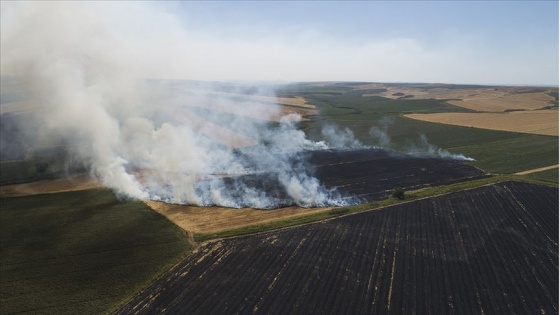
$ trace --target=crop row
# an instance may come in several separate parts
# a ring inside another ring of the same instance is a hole
[[[0,314],[31,313],[70,314],[95,314],[107,312],[118,303],[130,297],[136,290],[158,274],[165,270],[191,249],[184,236],[177,227],[139,201],[119,201],[111,191],[104,189],[88,190],[0,199]]]
[[[380,211],[371,211],[324,222],[259,235],[224,240],[208,244],[175,268],[122,309],[121,313],[187,313],[191,314],[232,313],[291,314],[428,314],[464,313],[511,314],[558,313],[558,189],[515,182],[507,182],[390,207]]]
[[[360,150],[344,151],[314,152],[311,158],[312,164],[317,165],[316,172],[317,178],[328,187],[338,187],[342,194],[348,196],[357,196],[366,201],[372,201],[387,198],[387,191],[398,187],[416,188],[421,186],[450,184],[472,178],[484,177],[484,173],[476,168],[456,160],[427,157],[410,156],[389,151],[376,149],[378,150]]]

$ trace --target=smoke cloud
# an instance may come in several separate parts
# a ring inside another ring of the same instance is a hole
[[[435,145],[429,143],[426,135],[420,134],[418,139],[416,143],[407,147],[406,150],[407,154],[415,155],[420,156],[424,156],[437,157],[462,161],[474,161],[474,158],[467,157],[462,154],[454,154],[444,149],[440,148]]]
[[[448,151],[428,142],[428,137],[424,134],[420,134],[417,140],[412,144],[405,146],[401,151],[406,154],[417,156],[437,157],[446,159],[450,159],[462,161],[474,161],[474,158],[467,157],[462,154],[454,154]],[[377,126],[370,127],[369,133],[375,145],[381,148],[390,149],[395,149],[389,133],[389,129],[394,123],[394,118],[387,116],[381,119],[377,122]]]
[[[26,134],[33,134],[39,143],[64,143],[72,156],[117,194],[128,197],[207,206],[271,208],[295,204],[304,207],[342,205],[349,203],[337,191],[325,188],[312,173],[313,168],[305,161],[305,150],[352,148],[366,148],[350,130],[327,125],[322,131],[324,141],[312,142],[297,128],[298,116],[293,114],[283,116],[281,108],[272,102],[256,102],[250,95],[256,95],[274,100],[274,87],[270,85],[253,85],[157,80],[189,72],[189,52],[200,50],[189,38],[189,34],[173,16],[146,2],[129,6],[125,3],[73,2],[50,2],[1,2],[1,54],[0,72],[3,76],[10,75],[27,87],[35,109],[26,119]],[[392,120],[383,120],[369,131],[380,147],[391,148],[391,141],[387,132]],[[410,151],[453,158],[468,159],[431,146],[422,135],[417,146]],[[220,61],[209,56],[208,61],[218,66]]]
[[[247,86],[154,80],[143,80],[146,76],[161,73],[167,68],[182,68],[186,63],[188,47],[180,46],[183,40],[188,42],[187,34],[170,16],[146,6],[135,6],[129,13],[137,16],[131,19],[117,13],[118,7],[89,2],[34,2],[8,3],[2,2],[1,73],[14,75],[33,92],[33,100],[39,107],[28,126],[47,139],[67,143],[72,154],[106,185],[122,196],[208,206],[271,208],[292,204],[308,207],[346,204],[336,192],[325,188],[309,172],[302,151],[327,148],[326,143],[309,141],[303,132],[296,128],[297,116],[289,115],[275,120],[282,114],[279,107],[271,103],[259,103],[246,96],[252,94],[274,98],[272,86],[253,87],[250,94]],[[160,26],[160,30],[144,29],[141,39],[129,28],[144,28],[139,22]],[[267,188],[250,179],[255,174],[269,179]],[[166,40],[159,38],[164,33]]]
[[[392,144],[391,139],[388,132],[389,127],[394,123],[394,118],[387,116],[378,121],[378,126],[374,126],[370,128],[369,133],[373,140],[376,145],[383,148],[390,148]]]
[[[348,128],[340,129],[339,127],[332,125],[324,125],[321,131],[323,138],[329,148],[336,149],[354,149],[369,148],[362,143],[362,142],[355,138],[354,133]]]

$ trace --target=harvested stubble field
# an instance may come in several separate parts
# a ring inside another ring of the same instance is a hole
[[[551,92],[557,92],[557,88],[539,87],[488,86],[478,85],[429,84],[396,84],[375,83],[353,86],[353,89],[357,90],[364,91],[363,97],[378,96],[391,99],[426,99],[449,100],[451,104],[461,107],[468,108],[477,111],[501,111],[512,108],[519,109],[539,109],[548,105],[555,100],[554,96],[550,95]],[[378,90],[374,93],[367,90]]]
[[[19,184],[5,185],[0,185],[0,196],[4,197],[21,196],[40,194],[65,192],[70,191],[83,190],[103,187],[99,180],[94,179],[87,174],[76,174],[66,177],[46,180],[42,180]]]
[[[218,113],[233,114],[242,117],[271,121],[281,121],[285,115],[293,114],[297,114],[301,116],[316,114],[315,106],[307,103],[301,98],[293,98],[294,102],[289,105],[287,100],[283,103],[275,103],[276,98],[268,97],[268,100],[262,100],[263,96],[247,96],[240,98],[236,98],[233,102],[237,102],[236,106],[230,106],[232,101],[226,98],[221,102],[206,104],[198,104],[197,108],[201,108]],[[278,101],[280,102],[284,99],[293,99],[291,98],[279,98]],[[304,120],[306,118],[299,118]]]
[[[549,94],[552,89],[534,93],[520,93],[515,91],[511,92],[506,92],[502,95],[491,96],[482,94],[464,98],[460,100],[453,100],[449,101],[450,104],[465,108],[471,109],[476,111],[493,112],[503,112],[509,110],[536,110],[544,108],[551,105],[555,99],[554,97]]]
[[[302,97],[278,97],[258,95],[252,95],[239,93],[223,92],[214,92],[214,93],[225,96],[242,98],[251,101],[260,101],[260,102],[276,104],[283,105],[296,106],[300,107],[313,109],[315,107],[312,105],[307,103],[307,101]]]
[[[533,93],[523,93],[523,88],[501,88],[499,89],[491,89],[492,93],[482,93],[473,91],[468,95],[459,97],[448,94],[449,104],[476,111],[476,113],[453,113],[419,114],[406,115],[407,117],[432,122],[496,130],[558,136],[558,109],[548,109],[557,106],[557,99],[551,95],[552,89],[543,89],[539,92]]]
[[[416,114],[404,115],[407,117],[424,121],[446,124],[487,129],[545,135],[558,136],[558,110],[538,110],[533,111],[516,111],[504,113],[446,113],[424,114]]]
[[[216,113],[229,114],[233,114],[242,117],[279,122],[283,116],[291,114],[297,114],[301,116],[301,119],[306,120],[303,116],[316,114],[315,105],[309,104],[306,99],[301,96],[280,97],[272,96],[271,92],[263,95],[258,94],[258,91],[250,91],[242,94],[242,91],[230,92],[197,88],[195,87],[184,86],[182,87],[175,87],[172,91],[168,90],[159,91],[158,93],[166,92],[169,93],[186,93],[198,97],[204,94],[206,99],[211,98],[212,102],[205,101],[197,102],[196,107],[212,111]]]
[[[247,313],[266,314],[448,314],[452,313],[471,314],[553,314],[558,312],[558,189],[517,182],[506,182],[403,204],[304,226],[252,236],[222,240],[206,244],[146,289],[118,312],[122,314],[180,313],[199,314]]]
[[[283,220],[328,211],[331,207],[321,208],[286,207],[272,210],[261,210],[250,208],[237,209],[218,207],[202,207],[183,205],[154,201],[145,201],[146,204],[185,230],[194,233],[215,233],[220,231],[229,230],[251,225],[267,223],[279,220]]]

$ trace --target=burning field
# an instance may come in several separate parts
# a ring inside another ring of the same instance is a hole
[[[307,167],[303,170],[307,176],[317,179],[320,186],[335,200],[341,205],[345,205],[375,201],[387,198],[393,189],[400,188],[411,190],[429,186],[445,185],[486,176],[484,172],[457,160],[414,156],[378,149],[361,149],[357,150],[320,150],[301,153],[291,160],[301,162],[304,154]],[[235,210],[217,207],[207,208],[176,204],[169,204],[151,201],[147,204],[167,217],[185,230],[197,233],[207,233],[267,222],[271,220],[284,219],[327,210],[331,207],[312,209],[297,207],[275,173],[265,173],[208,180],[197,183],[198,189],[204,190],[214,186],[225,187],[230,191],[239,191],[238,187],[245,187],[251,190],[263,192],[263,200],[272,200],[271,205],[279,205],[283,208],[270,211],[261,211],[249,208]],[[230,196],[238,200],[242,200],[242,196]],[[217,180],[224,182],[217,186]]]
[[[150,80],[138,82],[124,80],[122,85],[95,92],[96,98],[87,86],[68,87],[30,72],[29,77],[10,80],[3,85],[24,86],[29,81],[40,88],[33,94],[43,95],[40,109],[25,113],[3,115],[3,119],[11,123],[10,136],[2,140],[2,145],[15,152],[29,170],[34,164],[37,174],[59,164],[58,177],[72,166],[76,169],[86,170],[100,183],[123,197],[194,206],[267,209],[295,206],[306,208],[350,205],[385,198],[388,190],[398,187],[413,188],[425,185],[438,185],[480,176],[482,172],[458,162],[471,160],[459,154],[452,154],[428,143],[425,136],[412,154],[405,154],[365,145],[355,138],[351,130],[325,124],[321,141],[310,140],[299,127],[301,116],[286,109],[309,110],[311,106],[298,97],[276,97],[272,87],[220,83]],[[31,153],[42,147],[58,150],[51,161],[34,161]],[[375,136],[387,138],[386,130],[375,130]],[[127,103],[117,106],[116,99],[124,99]],[[84,104],[74,102],[74,98],[83,98]],[[88,76],[88,68],[79,70]],[[16,164],[2,163],[5,168]],[[32,129],[40,129],[39,137]]]
[[[205,192],[211,192],[219,188],[221,198],[234,201],[233,207],[243,207],[250,205],[254,208],[269,209],[297,205],[305,207],[306,203],[299,205],[298,200],[305,200],[305,196],[300,196],[300,182],[293,179],[312,181],[318,196],[308,196],[320,200],[326,200],[318,206],[348,205],[367,202],[387,198],[390,190],[398,187],[410,189],[415,189],[427,185],[440,185],[485,176],[483,172],[458,160],[406,155],[380,149],[362,149],[358,150],[326,150],[304,151],[293,154],[275,154],[275,160],[286,162],[292,170],[297,170],[291,181],[283,182],[283,173],[272,170],[245,175],[207,179],[194,183],[194,192],[208,200],[213,200],[211,196],[204,196]],[[263,157],[259,155],[242,158],[252,165]],[[258,192],[260,200],[247,200],[246,192]],[[308,203],[313,204],[314,199],[310,199]]]

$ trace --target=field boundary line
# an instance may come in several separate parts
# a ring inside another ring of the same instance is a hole
[[[330,217],[307,222],[297,223],[293,225],[281,226],[254,232],[245,233],[241,232],[237,234],[200,240],[199,243],[201,247],[207,244],[223,240],[241,237],[257,235],[273,231],[281,231],[306,225],[324,223],[335,219],[366,212],[373,211],[379,211],[392,206],[405,204],[430,198],[437,197],[457,192],[467,191],[482,187],[488,186],[509,181],[526,182],[544,186],[559,187],[553,184],[536,180],[531,180],[515,176],[494,175],[494,176],[479,179],[481,182],[473,186],[469,186],[462,188],[453,189],[452,185],[461,185],[469,182],[461,182],[447,186],[429,187],[426,189],[435,188],[443,188],[447,187],[451,190],[440,192],[432,192],[434,193],[426,196],[414,196],[410,199],[387,204],[373,205],[363,209],[355,210],[351,210],[352,206],[349,207],[348,212]],[[338,208],[334,208],[330,211],[334,211],[343,209],[346,207],[342,207]],[[229,232],[225,230],[218,233]]]
[[[200,247],[219,241],[241,237],[248,237],[262,234],[270,232],[276,232],[313,224],[321,224],[336,219],[372,211],[380,211],[393,206],[406,204],[421,200],[437,197],[453,193],[471,190],[504,182],[513,181],[519,181],[523,182],[523,180],[519,180],[512,178],[496,178],[496,180],[488,183],[482,183],[479,185],[472,187],[465,187],[465,188],[438,193],[437,192],[431,195],[409,199],[385,205],[381,205],[369,207],[362,210],[356,210],[354,211],[350,210],[346,213],[313,221],[278,227],[255,232],[245,233],[207,239],[198,242]],[[338,208],[334,208],[330,211],[339,209],[343,209],[346,207],[342,207]],[[227,232],[229,230],[225,230],[217,233]]]
[[[545,167],[544,167],[528,170],[523,171],[515,173],[513,174],[516,175],[526,175],[540,172],[554,169],[559,168],[559,164],[555,164],[557,165],[553,165]]]

